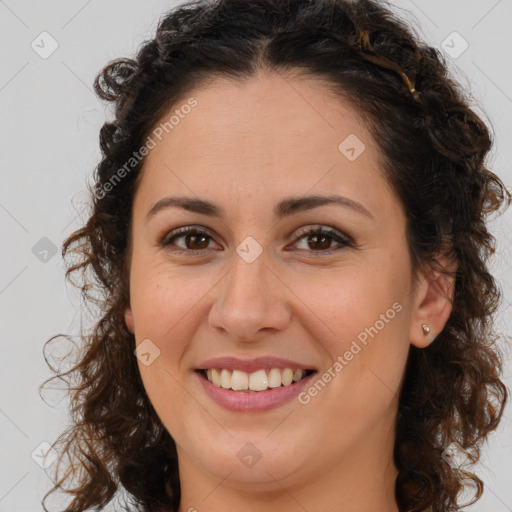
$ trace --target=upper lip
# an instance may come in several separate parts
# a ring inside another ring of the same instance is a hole
[[[214,369],[212,368],[221,369],[239,370],[251,373],[261,369],[268,369],[277,368],[282,369],[289,368],[293,370],[299,369],[310,370],[317,370],[309,365],[286,359],[269,356],[265,356],[244,360],[229,356],[223,356],[225,357],[220,357],[209,359],[200,363],[197,368],[199,370]]]

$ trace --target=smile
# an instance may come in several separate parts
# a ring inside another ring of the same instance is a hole
[[[226,409],[236,412],[261,412],[276,408],[294,399],[308,384],[317,372],[313,370],[306,371],[286,369],[282,370],[273,368],[267,372],[263,370],[259,370],[250,374],[235,370],[231,373],[228,369],[222,369],[197,370],[194,372],[207,395],[216,403]],[[247,378],[249,388],[237,390],[232,388],[233,384],[237,387],[237,382],[245,382]],[[275,370],[279,372],[279,386],[272,387],[268,384],[277,384],[277,374]],[[250,389],[249,385],[262,388],[261,390]],[[221,385],[224,372],[224,387],[218,384],[220,378]],[[212,381],[207,377],[210,371]],[[213,382],[214,374],[217,383]],[[251,385],[250,378],[254,374]],[[299,380],[293,379],[300,376]],[[232,373],[235,374],[234,379]]]
[[[314,372],[314,370],[303,370],[301,369],[293,370],[289,368],[282,369],[278,368],[273,368],[269,370],[261,369],[251,373],[235,369],[231,371],[227,369],[219,369],[213,368],[204,371],[208,381],[213,383],[215,386],[238,391],[260,392],[272,388],[277,388],[283,386],[288,386],[295,382],[297,382]]]

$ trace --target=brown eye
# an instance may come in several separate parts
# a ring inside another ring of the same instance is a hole
[[[299,240],[306,239],[306,246],[305,250],[315,253],[329,253],[337,251],[347,247],[353,247],[353,243],[350,238],[337,230],[323,227],[309,227],[298,232]],[[331,245],[333,241],[338,242],[338,247],[332,248]]]
[[[209,238],[208,235],[192,232],[185,235],[185,244],[188,248],[192,250],[199,249],[205,249],[208,245],[208,241],[204,242]],[[191,246],[187,245],[191,243]]]
[[[160,245],[174,251],[179,252],[195,253],[204,252],[212,238],[208,233],[200,229],[191,227],[177,229],[172,232],[161,241]],[[174,242],[183,238],[183,242],[181,246],[178,245]],[[177,248],[173,248],[170,246],[177,246]]]
[[[318,243],[317,248],[324,250],[329,249],[331,245],[333,237],[329,235],[321,234],[311,234],[313,235],[308,235],[309,238],[312,242],[313,246],[310,245],[310,247],[314,247]]]
[[[302,249],[311,253],[320,255],[327,254],[341,250],[347,247],[355,247],[350,237],[337,230],[320,226],[321,227],[311,227],[297,231],[298,241],[306,239],[306,247]],[[186,227],[175,230],[163,238],[160,245],[174,252],[198,255],[205,252],[209,244],[213,239],[208,233],[202,229],[191,227]],[[176,240],[184,239],[180,246],[176,242]],[[333,241],[337,243],[338,247],[332,247]]]

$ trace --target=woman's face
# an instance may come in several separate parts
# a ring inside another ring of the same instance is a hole
[[[398,396],[410,343],[425,347],[436,335],[436,324],[428,316],[434,299],[426,281],[413,282],[405,233],[406,223],[402,206],[382,176],[376,144],[349,104],[333,98],[320,82],[264,73],[241,84],[219,79],[201,90],[195,90],[163,118],[165,123],[177,109],[173,124],[157,131],[133,205],[133,241],[130,271],[130,308],[126,310],[126,321],[137,341],[140,372],[149,398],[177,446],[181,479],[188,477],[214,489],[222,478],[245,489],[303,489],[338,475],[351,482],[369,472],[368,465],[390,473]],[[222,386],[245,386],[245,378],[265,388],[261,368],[275,386],[283,368],[317,370],[304,381],[251,393],[229,390],[206,381],[200,370],[213,367],[226,370]],[[213,205],[195,212],[171,203],[170,196]],[[319,204],[307,198],[340,196],[339,202]],[[204,363],[213,358],[238,358],[241,362]],[[420,328],[423,322],[431,323],[431,334],[425,335]],[[246,370],[230,381],[231,369]],[[174,232],[179,228],[191,228],[192,234]],[[289,360],[285,363],[264,360],[272,357]]]

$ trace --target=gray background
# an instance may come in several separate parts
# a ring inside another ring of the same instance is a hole
[[[3,249],[0,273],[1,340],[0,379],[0,512],[41,511],[41,497],[50,487],[55,463],[44,469],[40,466],[47,442],[52,443],[67,424],[67,401],[58,393],[44,392],[49,407],[39,396],[38,386],[51,375],[42,356],[43,342],[56,333],[77,333],[81,324],[78,294],[64,280],[64,266],[59,254],[62,242],[85,218],[85,184],[99,159],[98,132],[107,112],[92,93],[92,83],[96,74],[107,61],[120,56],[131,56],[141,42],[151,36],[159,17],[177,3],[163,0],[140,1],[58,0],[44,1],[0,1],[0,38],[2,47],[0,85],[0,126],[3,149],[0,153],[2,184],[0,191],[0,225]],[[454,74],[473,95],[478,103],[475,107],[491,125],[495,134],[495,146],[489,164],[510,188],[511,181],[512,73],[510,65],[512,2],[504,0],[430,0],[426,2],[400,0],[392,3],[412,22],[427,41],[447,53]],[[512,512],[512,407],[509,403],[500,429],[492,436],[476,472],[486,483],[486,490],[479,503],[464,510],[483,512]],[[507,336],[511,335],[512,278],[510,268],[512,211],[491,224],[499,242],[499,252],[492,266],[506,296],[497,321]],[[512,387],[510,351],[504,376],[508,389]],[[53,44],[59,46],[50,56]]]

